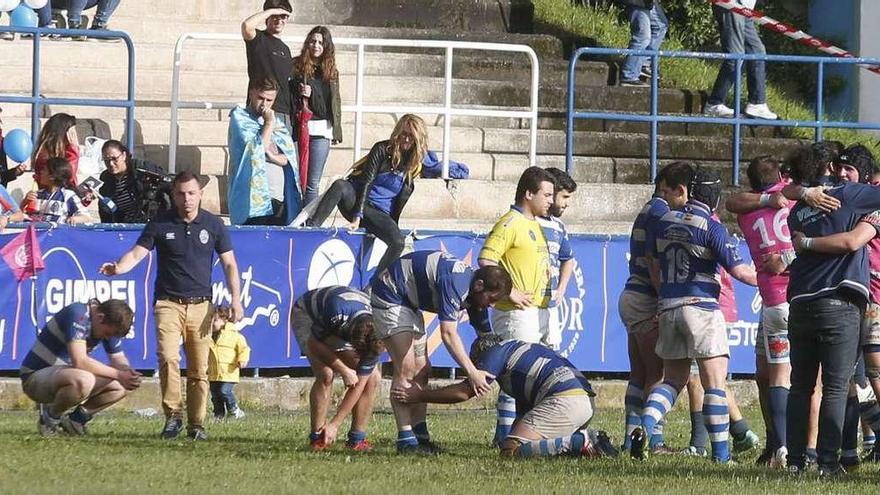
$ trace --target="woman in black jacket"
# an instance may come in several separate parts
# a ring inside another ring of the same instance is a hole
[[[358,161],[347,178],[335,181],[321,199],[314,213],[306,222],[306,226],[320,226],[337,205],[340,212],[349,222],[352,230],[359,228],[362,221],[367,232],[373,234],[387,245],[387,249],[375,270],[378,274],[399,257],[404,247],[404,238],[399,229],[398,223],[400,215],[414,188],[414,181],[420,174],[423,160],[427,152],[428,139],[425,123],[420,117],[407,113],[397,123],[389,140],[377,142],[366,157]]]
[[[102,146],[102,156],[107,169],[101,173],[100,179],[103,183],[98,192],[105,199],[100,202],[99,213],[102,223],[144,223],[158,212],[170,208],[171,201],[165,179],[166,175],[164,169],[152,162],[133,158],[127,147],[117,140],[109,140]]]

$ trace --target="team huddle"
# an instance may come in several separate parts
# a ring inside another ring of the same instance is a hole
[[[634,458],[675,452],[663,440],[664,418],[686,386],[691,405],[692,439],[684,454],[707,455],[720,464],[731,462],[731,451],[758,445],[727,388],[729,353],[725,311],[732,297],[731,277],[757,288],[763,302],[756,344],[756,376],[767,433],[766,449],[758,461],[798,473],[815,461],[822,475],[837,476],[858,465],[859,411],[866,443],[880,427],[880,329],[880,190],[873,186],[874,160],[866,148],[822,143],[800,149],[781,163],[768,156],[756,158],[747,168],[751,191],[735,193],[725,202],[744,232],[753,263],[747,263],[716,213],[723,189],[717,171],[685,162],[670,163],[659,172],[654,193],[635,220],[630,239],[629,278],[619,300],[620,317],[627,329],[631,371],[626,396],[623,447]],[[528,167],[519,179],[513,204],[491,230],[478,256],[478,268],[441,250],[406,253],[375,274],[363,291],[342,285],[314,289],[300,296],[289,315],[297,340],[316,377],[310,392],[310,446],[317,451],[332,446],[346,417],[352,416],[345,446],[358,452],[372,449],[366,434],[380,380],[379,356],[387,350],[393,367],[390,398],[397,426],[397,451],[402,454],[434,454],[441,451],[430,435],[425,404],[461,402],[490,392],[493,382],[500,384],[494,445],[505,455],[525,457],[567,454],[589,458],[619,454],[606,433],[588,427],[595,410],[595,393],[585,376],[557,352],[562,337],[558,308],[575,264],[565,225],[560,219],[577,187],[561,169]],[[118,342],[131,326],[132,312],[121,300],[70,305],[51,320],[24,361],[21,374],[24,391],[41,405],[40,432],[61,428],[80,435],[94,414],[121,399],[140,384],[140,376],[130,369]],[[468,379],[442,388],[428,388],[431,365],[423,311],[438,315],[440,339]],[[108,276],[124,273],[145,256],[160,228],[148,228],[132,252],[100,269]],[[225,232],[218,230],[216,243],[201,242],[225,259],[227,279],[238,277]],[[188,400],[191,437],[199,437],[205,404]],[[158,298],[185,308],[206,304],[205,297],[195,294]],[[466,316],[478,336],[468,353],[459,334],[458,324]],[[332,384],[335,375],[342,377],[346,392],[330,420]],[[86,354],[101,342],[110,356],[109,367]],[[231,308],[226,320],[240,319],[241,305]],[[169,419],[182,406],[166,407]],[[867,458],[880,459],[876,447]]]

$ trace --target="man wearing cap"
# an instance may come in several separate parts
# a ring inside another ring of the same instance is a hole
[[[172,185],[174,208],[149,221],[135,246],[114,262],[102,264],[100,272],[108,276],[120,275],[130,271],[155,248],[158,256],[154,296],[155,300],[154,313],[157,329],[157,348],[162,400],[166,421],[161,436],[164,440],[178,437],[182,430],[182,405],[180,384],[179,347],[182,338],[187,362],[187,394],[188,437],[193,440],[207,440],[204,428],[208,396],[207,366],[211,342],[212,296],[211,276],[216,252],[223,268],[231,297],[231,321],[240,321],[243,311],[240,299],[239,274],[227,229],[218,217],[200,208],[202,192],[198,177],[187,170],[176,175]]]

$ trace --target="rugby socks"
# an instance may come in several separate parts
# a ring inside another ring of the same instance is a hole
[[[860,413],[862,420],[866,422],[875,432],[880,431],[880,403],[876,401],[862,403],[860,406]]]
[[[430,441],[430,435],[428,429],[427,423],[424,421],[414,424],[412,430],[416,438],[418,443],[425,443]]]
[[[396,443],[397,448],[400,449],[407,446],[418,446],[418,441],[415,435],[412,430],[402,430],[398,432],[398,437]]]
[[[767,442],[772,444],[776,448],[786,445],[786,418],[789,389],[785,387],[775,386],[771,386],[768,393],[769,399],[769,411],[771,418],[772,428],[768,428]]]
[[[363,442],[366,438],[366,432],[362,431],[349,430],[347,437],[347,443],[350,445],[356,445],[361,442]]]
[[[584,432],[577,431],[570,436],[550,439],[530,441],[522,443],[516,451],[516,456],[524,458],[554,456],[569,453],[577,454],[583,450],[587,441]]]
[[[841,457],[846,458],[858,458],[858,435],[860,424],[858,396],[851,396],[847,398],[844,418],[841,449],[842,449]]]
[[[69,414],[69,418],[77,423],[84,424],[91,420],[92,416],[88,413],[80,406],[73,411]]]
[[[712,454],[714,459],[718,462],[725,463],[730,460],[729,439],[729,413],[726,392],[720,389],[706,389],[704,394],[703,417],[712,447]],[[746,424],[746,432],[748,428]]]
[[[654,427],[651,433],[649,441],[649,447],[653,448],[656,446],[664,443],[663,430],[664,430],[665,422],[665,418],[659,421]]]
[[[641,416],[644,406],[644,390],[630,381],[627,388],[625,398],[625,433],[623,446],[625,450],[629,450],[630,446],[630,437],[635,428],[641,425]]]
[[[496,407],[497,418],[495,434],[493,443],[499,446],[510,433],[513,423],[516,418],[516,402],[512,397],[500,390]]]
[[[691,425],[691,433],[689,445],[697,448],[705,450],[707,446],[709,437],[708,431],[704,422],[703,411],[690,411]]]
[[[646,434],[653,434],[655,427],[674,405],[679,391],[671,382],[663,382],[653,388],[645,403],[644,410],[642,416],[642,424]]]
[[[740,419],[732,422],[730,422],[729,431],[730,435],[735,439],[739,440],[745,437],[745,436],[750,430],[748,422],[744,417]]]

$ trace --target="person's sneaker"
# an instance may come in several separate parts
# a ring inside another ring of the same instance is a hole
[[[840,458],[840,463],[841,467],[845,469],[846,472],[853,472],[858,470],[861,461],[857,455],[853,455],[851,456],[844,456]]]
[[[174,416],[170,416],[172,417],[167,418],[164,426],[160,436],[163,439],[174,439],[179,436],[183,429],[183,424],[181,418]]]
[[[843,477],[847,475],[847,470],[842,466],[838,464],[833,466],[819,466],[818,473],[819,471],[819,478],[823,480],[831,480],[838,479]]]
[[[740,437],[733,439],[733,450],[738,453],[752,450],[758,447],[760,440],[757,434],[750,430],[749,430]]]
[[[236,408],[229,412],[229,416],[233,417],[235,419],[244,419],[246,416],[245,412],[241,409],[241,408],[237,407]]]
[[[630,436],[630,457],[637,460],[645,460],[645,444],[647,437],[643,427],[639,426],[634,429]]]
[[[754,104],[748,103],[743,113],[747,116],[758,119],[773,120],[778,120],[778,115],[770,110],[767,104]]]
[[[632,80],[625,80],[621,79],[619,83],[620,86],[625,87],[648,87],[650,84],[640,79]]]
[[[367,439],[353,443],[346,441],[345,447],[351,450],[357,452],[369,452],[373,450],[373,446]]]
[[[61,418],[56,418],[51,416],[48,410],[48,406],[44,404],[39,404],[38,409],[39,409],[38,430],[41,436],[48,437],[56,436],[61,423]]]
[[[88,429],[86,423],[81,423],[70,418],[70,414],[62,416],[60,424],[63,430],[68,434],[74,436],[86,436],[88,433]]]
[[[673,455],[679,452],[674,449],[668,446],[663,442],[661,442],[656,444],[650,448],[651,455]]]
[[[323,434],[321,436],[315,439],[310,439],[309,442],[311,450],[316,452],[326,450],[328,447]]]
[[[645,65],[641,67],[640,72],[640,77],[649,79],[652,75],[652,69],[650,65]]]
[[[118,38],[87,38],[91,41],[110,43],[117,43],[123,41]],[[100,32],[104,32],[109,31],[106,25],[94,25],[94,24],[90,27],[90,31]]]
[[[769,467],[776,469],[780,469],[785,467],[787,463],[787,457],[788,453],[787,448],[783,446],[777,449],[773,454],[769,461]]]
[[[691,445],[679,452],[682,455],[696,457],[707,457],[709,452],[703,447],[698,447]]]
[[[711,117],[725,118],[734,117],[734,110],[722,103],[711,105],[707,104],[704,110],[704,114]]]
[[[15,34],[10,32],[2,32],[4,33],[0,33],[0,40],[10,41],[14,41],[15,39]]]
[[[72,30],[77,29],[75,30],[83,29],[86,24],[78,24],[74,22],[69,22],[67,28]],[[79,35],[75,36],[70,36],[63,38],[68,40],[77,41],[86,41],[87,37]]]
[[[803,466],[790,464],[785,467],[786,472],[791,475],[795,476],[799,476],[803,475],[806,471],[806,466]]]
[[[862,462],[880,462],[880,450],[877,449],[880,445],[875,443],[875,447],[863,457]]]
[[[208,435],[202,426],[195,426],[188,428],[187,432],[187,436],[190,440],[195,441],[203,441],[208,440]]]
[[[601,456],[615,458],[619,456],[619,452],[617,448],[615,448],[607,433],[603,430],[594,431],[589,429],[588,434],[589,439],[597,453]]]
[[[808,449],[805,451],[804,458],[805,466],[808,467],[814,466],[818,464],[818,457],[817,453],[815,449]]]

